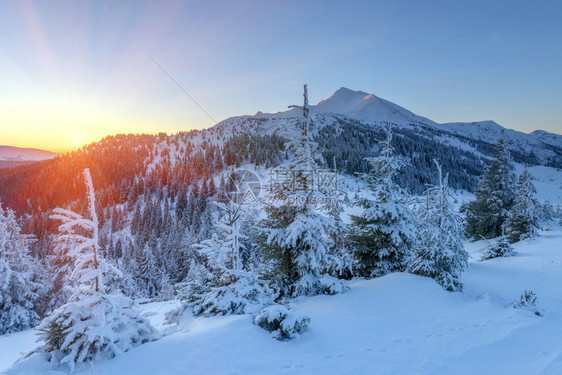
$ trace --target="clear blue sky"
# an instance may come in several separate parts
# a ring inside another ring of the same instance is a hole
[[[60,151],[119,132],[171,132],[214,125],[211,121],[149,58],[150,53],[217,121],[235,115],[284,110],[286,106],[300,101],[302,83],[308,83],[312,103],[324,99],[341,86],[373,93],[405,62],[410,62],[377,94],[418,114],[439,122],[493,120],[506,127],[528,132],[539,128],[562,134],[562,3],[558,1],[300,1],[0,1],[0,144],[40,147]]]

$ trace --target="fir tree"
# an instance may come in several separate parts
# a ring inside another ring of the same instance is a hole
[[[302,128],[293,141],[289,142],[293,157],[286,172],[291,176],[291,184],[273,191],[283,203],[266,207],[267,219],[261,224],[262,248],[264,257],[271,265],[270,277],[282,296],[295,297],[301,295],[320,294],[334,294],[342,291],[345,286],[343,282],[329,275],[333,270],[338,268],[340,261],[335,253],[330,234],[338,229],[335,220],[320,214],[311,202],[325,195],[314,186],[314,174],[319,168],[315,159],[321,157],[317,151],[317,144],[309,140],[308,115],[309,111],[307,89],[305,84]]]
[[[40,280],[41,270],[36,260],[29,255],[29,238],[22,234],[13,211],[9,210],[4,211],[0,202],[0,335],[19,331],[33,326],[37,323],[39,318],[37,314],[40,286]]]
[[[476,199],[467,205],[466,210],[467,231],[473,238],[478,239],[482,237],[489,238],[493,238],[502,234],[502,228],[508,213],[513,204],[513,197],[514,193],[513,188],[515,181],[514,169],[505,139],[501,138],[496,147],[496,157],[489,161],[479,181],[478,186],[475,192]]]
[[[392,272],[404,270],[406,259],[410,254],[416,235],[416,224],[413,216],[407,204],[405,193],[396,183],[394,179],[402,164],[400,160],[392,155],[392,133],[389,125],[385,140],[380,143],[382,156],[367,159],[371,165],[371,172],[363,174],[362,178],[368,183],[375,200],[363,198],[355,202],[365,210],[359,215],[351,215],[352,227],[348,238],[355,248],[355,255],[356,261],[355,270],[357,274],[366,277],[380,276]]]
[[[57,307],[65,303],[71,295],[71,290],[72,282],[69,278],[73,268],[73,261],[69,254],[69,252],[74,245],[74,241],[67,242],[67,239],[57,236],[54,243],[53,253],[48,257],[49,271],[53,287],[51,305]]]
[[[462,242],[464,221],[461,216],[455,213],[451,207],[447,175],[443,179],[440,165],[435,161],[438,171],[439,185],[431,187],[427,192],[427,198],[425,202],[418,206],[417,214],[420,227],[413,255],[408,262],[408,272],[432,278],[449,291],[459,291],[463,288],[459,278],[461,272],[467,267],[468,254],[465,250]]]
[[[74,243],[68,254],[74,261],[74,268],[70,278],[77,284],[68,302],[57,309],[43,320],[37,329],[39,337],[46,344],[37,350],[46,353],[50,361],[67,365],[71,371],[78,364],[95,360],[101,357],[112,357],[128,350],[135,346],[154,339],[155,330],[131,305],[131,300],[121,295],[107,295],[104,283],[104,273],[110,271],[110,265],[100,256],[99,242],[98,219],[95,208],[95,194],[89,170],[85,169],[83,173],[88,193],[89,219],[68,210],[57,208],[51,218],[63,221],[59,227],[60,235],[65,243]]]
[[[482,255],[482,260],[486,260],[501,257],[510,257],[516,255],[516,252],[509,242],[506,236],[503,234],[495,240],[495,242],[488,244],[488,246]]]
[[[156,261],[150,242],[147,242],[144,247],[138,265],[138,276],[142,289],[146,294],[147,297],[151,298],[155,297],[160,287],[159,283],[162,277],[162,274],[160,270],[157,266]]]
[[[526,170],[524,170],[518,181],[515,196],[515,202],[508,215],[505,225],[505,233],[508,241],[512,243],[517,242],[523,239],[530,238],[534,236],[539,228],[538,222],[539,220],[539,211],[540,207],[538,202],[535,198],[536,190],[532,182],[530,173]]]
[[[227,185],[223,173],[220,178],[220,182],[218,190],[217,201],[221,203],[226,203],[228,202],[227,189]]]
[[[263,280],[259,279],[255,273],[244,268],[241,257],[241,253],[244,248],[242,240],[246,238],[241,232],[245,214],[240,205],[230,201],[230,204],[216,203],[223,215],[218,221],[218,233],[213,234],[212,238],[193,245],[206,260],[210,271],[214,274],[206,285],[201,285],[200,277],[194,278],[195,285],[182,285],[182,293],[196,315],[202,315],[258,313],[265,305],[272,303],[272,292]]]
[[[332,247],[331,253],[335,254],[337,263],[332,271],[336,276],[348,279],[352,278],[353,274],[353,253],[343,234],[347,232],[347,226],[342,220],[341,215],[344,210],[344,200],[338,190],[338,178],[335,157],[333,161],[335,179],[333,184],[324,188],[325,192],[324,203],[322,208],[328,217],[334,220],[334,225],[329,233]],[[344,195],[345,199],[348,197]]]

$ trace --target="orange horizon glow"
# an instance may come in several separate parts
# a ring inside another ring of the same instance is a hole
[[[156,134],[162,132],[170,134],[183,130],[189,130],[201,127],[184,125],[190,122],[195,123],[188,118],[184,119],[170,116],[165,113],[154,113],[150,115],[140,113],[132,114],[124,108],[113,106],[99,99],[83,96],[78,93],[72,96],[66,95],[52,95],[30,96],[9,100],[0,100],[1,113],[0,118],[1,137],[0,144],[25,148],[32,148],[45,150],[60,154],[79,149],[86,145],[96,142],[108,136],[119,134]]]
[[[305,81],[311,88],[311,102],[316,102],[343,85],[352,89],[370,92],[380,88],[404,62],[413,59],[381,93],[382,97],[415,113],[439,123],[493,120],[505,127],[527,133],[538,129],[561,134],[560,77],[558,73],[562,52],[555,48],[562,34],[551,27],[558,22],[559,7],[550,3],[532,7],[511,7],[508,15],[502,5],[467,6],[467,14],[458,11],[456,3],[423,8],[429,28],[395,28],[405,20],[419,21],[419,9],[406,4],[385,7],[367,1],[353,8],[338,1],[326,6],[320,15],[313,3],[255,2],[225,2],[219,7],[212,3],[172,0],[167,2],[103,1],[49,2],[32,0],[3,2],[0,14],[0,144],[64,153],[119,133],[167,133],[211,127],[216,120],[257,112],[272,113],[282,110],[298,96]],[[494,30],[473,25],[488,25],[490,10],[495,9],[503,22],[494,25]],[[521,31],[520,17],[528,18],[534,27]],[[317,15],[310,23],[301,18],[308,12]],[[336,18],[351,27],[334,27]],[[453,33],[443,33],[443,27]]]

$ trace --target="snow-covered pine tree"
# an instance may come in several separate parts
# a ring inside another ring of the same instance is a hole
[[[329,234],[332,247],[331,253],[335,255],[337,261],[336,268],[331,272],[341,278],[350,279],[353,275],[353,262],[354,264],[353,252],[345,239],[344,235],[347,231],[347,225],[342,220],[341,215],[344,210],[344,199],[341,197],[348,198],[338,190],[338,177],[335,156],[333,160],[335,183],[324,187],[324,203],[322,208],[327,216],[334,220],[334,225]]]
[[[29,255],[29,240],[28,236],[21,234],[21,229],[12,210],[4,210],[0,201],[0,335],[19,331],[34,326],[39,320],[37,313],[41,277],[42,273],[37,261]]]
[[[263,280],[259,279],[254,272],[245,268],[242,261],[241,252],[244,248],[242,240],[246,238],[241,231],[245,216],[241,205],[231,201],[228,204],[217,202],[220,214],[222,214],[217,223],[219,233],[213,234],[212,238],[204,241],[194,246],[207,261],[207,265],[214,275],[208,281],[208,285],[202,285],[197,279],[195,285],[181,288],[183,294],[187,293],[185,300],[197,315],[237,314],[254,313],[261,311],[263,307],[273,302],[273,293]]]
[[[514,204],[509,212],[505,225],[505,233],[507,238],[510,243],[514,243],[524,239],[533,237],[539,228],[539,211],[540,207],[538,202],[535,197],[536,189],[533,184],[531,176],[526,168],[521,175],[518,181],[515,194],[515,199]]]
[[[83,171],[88,194],[89,219],[71,211],[57,208],[51,218],[62,221],[59,230],[63,242],[75,244],[67,253],[74,261],[74,268],[70,278],[76,285],[68,302],[55,310],[52,314],[46,317],[37,328],[38,337],[46,344],[35,351],[44,352],[50,361],[68,366],[71,372],[77,364],[91,361],[103,357],[111,358],[136,346],[155,339],[155,329],[131,305],[131,301],[123,295],[110,295],[105,292],[104,272],[109,271],[110,265],[101,257],[99,246],[98,220],[95,208],[95,194],[89,169]]]
[[[501,137],[496,146],[496,154],[494,158],[489,161],[485,168],[484,173],[480,178],[477,188],[475,192],[476,199],[467,205],[466,210],[467,231],[474,239],[480,239],[481,237],[490,238],[499,237],[502,233],[502,228],[508,213],[513,204],[514,189],[515,181],[514,168],[507,145],[507,141]]]
[[[392,155],[392,134],[390,124],[386,132],[386,139],[380,142],[381,148],[381,156],[366,159],[371,163],[371,171],[361,176],[368,184],[375,199],[360,198],[356,203],[364,209],[360,215],[351,215],[352,227],[348,235],[348,239],[355,248],[355,256],[356,260],[355,271],[358,275],[365,277],[374,277],[405,269],[405,261],[410,254],[416,238],[416,224],[415,219],[407,203],[406,195],[393,179],[402,166],[401,161]]]
[[[160,288],[160,282],[162,278],[162,271],[157,266],[154,254],[151,245],[151,240],[144,245],[139,261],[137,277],[138,277],[140,286],[147,298],[154,298],[159,290]]]
[[[167,301],[172,300],[175,296],[174,286],[173,286],[168,277],[164,272],[160,281],[160,289],[158,292],[158,300],[161,301]]]
[[[65,303],[68,299],[70,295],[70,292],[68,287],[71,283],[68,277],[70,275],[73,262],[68,260],[68,258],[64,255],[59,258],[55,249],[55,252],[47,258],[48,262],[48,273],[51,280],[50,280],[52,287],[49,305],[51,308],[55,308]]]
[[[442,171],[438,162],[434,159],[438,172],[439,184],[428,189],[426,201],[417,206],[417,214],[419,225],[418,238],[415,245],[413,255],[408,262],[408,272],[432,278],[449,291],[460,291],[463,287],[458,277],[467,265],[468,255],[463,246],[464,219],[453,211],[449,198],[448,176],[442,177]]]
[[[504,234],[500,235],[493,243],[489,243],[488,246],[482,255],[482,260],[486,260],[501,257],[508,257],[516,255],[516,252]]]
[[[287,169],[282,170],[290,177],[291,183],[272,190],[272,194],[281,199],[281,204],[266,206],[267,219],[261,223],[262,251],[264,258],[270,265],[270,277],[282,297],[294,297],[302,295],[323,294],[333,294],[341,292],[346,286],[345,282],[331,276],[341,263],[334,251],[330,234],[338,230],[337,221],[318,212],[313,202],[325,197],[323,193],[314,187],[314,175],[319,169],[316,159],[320,158],[316,143],[311,141],[309,135],[309,111],[307,86],[304,85],[304,106],[300,107],[303,111],[302,129],[288,145],[293,154]]]

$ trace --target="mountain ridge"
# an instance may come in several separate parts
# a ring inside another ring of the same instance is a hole
[[[388,123],[403,127],[422,127],[435,129],[441,138],[460,138],[463,142],[468,138],[477,141],[482,141],[494,145],[501,137],[505,137],[511,151],[516,153],[528,155],[530,159],[537,159],[537,164],[562,167],[562,135],[541,130],[536,130],[530,133],[526,133],[504,127],[492,120],[468,122],[460,122],[438,123],[430,119],[416,114],[401,106],[372,94],[362,91],[355,91],[342,86],[326,99],[319,101],[317,105],[310,105],[310,112],[312,117],[330,115],[341,116],[378,126]],[[219,123],[242,121],[252,118],[271,120],[290,119],[296,119],[303,115],[300,109],[293,108],[286,111],[274,113],[265,113],[259,112],[254,115],[232,117]]]
[[[0,145],[0,161],[13,162],[22,162],[37,161],[46,160],[57,156],[58,154],[45,150],[33,148],[23,148],[14,146],[4,145]]]

